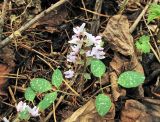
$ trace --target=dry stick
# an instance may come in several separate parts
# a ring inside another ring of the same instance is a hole
[[[83,4],[84,9],[86,9],[85,5],[84,0],[80,0],[82,1],[82,6]],[[87,20],[89,18],[86,10],[85,12]]]
[[[157,50],[157,52],[156,52],[150,43],[149,44],[151,49],[158,61],[160,64],[160,58],[159,53],[160,55],[159,50],[155,42],[154,37],[153,39],[154,43]],[[153,35],[149,28],[145,19],[143,17],[144,21],[144,22],[148,29],[151,36],[153,37]],[[158,52],[158,54],[156,53]]]
[[[0,41],[2,41],[2,35],[3,31],[4,21],[6,14],[6,9],[8,1],[9,0],[4,0],[3,7],[2,8],[2,12],[0,20]]]
[[[108,18],[111,16],[107,15],[101,14],[94,11],[88,10],[90,9],[85,9],[80,7],[80,9],[88,12],[96,15]]]
[[[24,25],[20,26],[22,27],[20,28],[16,31],[13,33],[8,37],[2,41],[0,43],[0,48],[2,48],[11,42],[14,37],[14,34],[15,36],[17,32],[20,33],[22,33],[30,27],[40,19],[46,15],[46,14],[50,13],[50,12],[58,7],[68,1],[69,0],[62,0],[58,1],[58,2],[54,4],[50,7],[42,12],[36,16],[34,18]],[[21,35],[16,35],[19,36]]]
[[[138,24],[142,18],[143,16],[146,12],[148,8],[150,3],[152,2],[150,0],[149,2],[145,7],[141,13],[138,17],[130,28],[129,32],[130,31],[131,34],[133,32]]]
[[[92,21],[93,20],[91,27],[91,30],[92,34],[97,34],[98,32],[98,31],[100,24],[100,16],[99,15],[95,15],[94,13],[93,17]],[[101,9],[103,1],[104,0],[96,0],[95,7],[95,12],[100,13],[101,13]]]

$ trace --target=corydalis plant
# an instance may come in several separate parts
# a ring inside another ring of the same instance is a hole
[[[69,55],[67,55],[67,61],[70,62],[75,63],[75,64],[79,61],[85,62],[84,63],[85,65],[84,66],[83,64],[84,70],[82,71],[87,71],[85,70],[85,66],[86,64],[86,66],[90,65],[90,70],[93,75],[98,78],[99,78],[99,81],[101,81],[101,78],[104,74],[106,70],[106,66],[105,65],[100,59],[104,59],[105,57],[104,49],[102,46],[102,41],[101,36],[94,36],[86,31],[85,28],[85,23],[84,23],[79,27],[73,28],[74,33],[76,33],[72,36],[72,40],[69,41],[71,47],[71,51]],[[97,96],[96,99],[95,103],[97,111],[99,114],[99,115],[103,116],[110,110],[111,106],[111,101],[109,97],[102,93]],[[89,73],[84,72],[82,73],[85,79],[89,79],[91,78]],[[72,76],[73,70],[71,73],[71,71],[69,72],[65,72],[70,74],[67,75],[66,78],[68,76]],[[103,92],[102,88],[101,87],[102,92]],[[72,77],[68,77],[70,78]],[[92,58],[89,58],[90,57]]]

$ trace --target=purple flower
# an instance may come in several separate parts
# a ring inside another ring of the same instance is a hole
[[[27,103],[25,103],[21,101],[20,101],[16,107],[16,108],[18,112],[23,112],[21,111],[27,110],[31,115],[31,116],[35,117],[41,115],[38,113],[39,109],[35,106],[32,108],[29,106],[25,104]]]
[[[40,115],[38,112],[39,110],[40,109],[35,106],[32,108],[31,109],[28,105],[27,109],[30,114],[34,117],[36,117]]]
[[[66,78],[72,78],[74,75],[74,71],[70,69],[71,70],[69,70],[65,72],[64,71],[65,77]]]
[[[67,54],[67,61],[70,62],[75,62],[77,58],[76,53],[75,52],[71,52],[68,56]]]
[[[17,112],[21,112],[25,110],[27,106],[26,103],[25,103],[21,101],[20,101],[16,107],[17,111]]]
[[[93,47],[92,50],[87,51],[86,54],[87,57],[92,56],[97,59],[104,59],[105,58],[104,54],[105,56],[105,52],[102,50],[105,49],[99,46],[95,46],[97,47]]]

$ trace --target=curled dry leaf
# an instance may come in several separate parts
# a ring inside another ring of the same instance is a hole
[[[118,92],[121,90],[119,90],[116,80],[117,82],[118,75],[120,75],[123,71],[128,70],[134,70],[142,73],[144,72],[141,64],[139,63],[136,55],[134,49],[133,37],[131,35],[129,31],[129,23],[127,17],[122,15],[114,15],[109,21],[104,32],[103,33],[104,38],[106,39],[114,52],[114,57],[110,63],[110,68],[112,72],[110,75],[110,81],[112,85],[112,91],[114,100],[117,101],[119,96],[121,96],[121,93]],[[144,93],[142,88],[141,86],[137,89],[139,94],[139,96],[143,96],[143,92]],[[113,85],[114,83],[114,87]]]
[[[145,104],[145,103],[143,104],[135,100],[127,100],[123,109],[122,108],[121,117],[121,121],[124,122],[137,122],[135,121],[144,122],[158,122],[160,119],[159,113],[158,113],[160,109],[159,105],[154,105],[150,103],[151,104]]]
[[[92,99],[89,101],[84,105],[73,113],[70,117],[63,121],[66,122],[107,122],[105,121],[110,122],[114,122],[115,112],[115,107],[113,103],[112,107],[107,115],[103,117],[103,118],[99,116],[97,112],[95,107],[95,103],[93,99]]]
[[[109,21],[104,32],[103,31],[103,35],[111,46],[113,50],[122,54],[126,56],[132,56],[132,55],[134,52],[133,42],[133,38],[130,33],[129,30],[129,23],[127,17],[122,15],[116,15],[112,17]]]

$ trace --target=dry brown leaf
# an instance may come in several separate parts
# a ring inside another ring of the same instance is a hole
[[[96,111],[95,104],[94,100],[93,99],[89,101],[84,105],[73,113],[70,117],[63,121],[66,122],[107,122],[105,121],[110,122],[114,122],[115,112],[115,108],[114,104],[112,104],[112,108],[111,108],[109,113],[105,116],[104,117],[100,117]]]
[[[1,58],[3,61],[3,63],[7,64],[10,68],[10,69],[14,70],[12,68],[16,67],[15,66],[15,61],[14,63],[15,57],[15,53],[14,55],[13,49],[12,49],[7,46],[5,47],[1,50],[0,49],[0,54]]]
[[[59,8],[55,11],[50,12],[48,15],[47,15],[41,19],[36,23],[32,26],[32,28],[36,28],[38,26],[45,25],[45,31],[50,32],[51,32],[52,28],[53,28],[54,31],[56,26],[61,24],[61,23],[65,21],[65,20],[68,15],[68,11],[65,11],[67,10],[63,8]]]
[[[159,122],[157,121],[152,121],[156,119],[153,118],[153,116],[150,112],[151,110],[156,111],[154,110],[153,109],[146,106],[139,102],[135,100],[127,100],[123,109],[122,108],[121,117],[121,121],[124,122]],[[154,113],[153,111],[152,113]]]
[[[115,15],[110,19],[104,32],[103,31],[103,35],[108,42],[114,52],[114,57],[110,63],[110,68],[112,72],[111,71],[110,77],[110,81],[113,86],[114,84],[114,88],[112,85],[112,91],[114,100],[117,101],[119,96],[120,96],[124,93],[121,94],[116,81],[117,81],[119,75],[123,72],[127,70],[134,70],[138,72],[144,73],[142,66],[138,61],[138,59],[135,53],[134,48],[133,38],[130,33],[129,30],[129,23],[127,17],[122,15]],[[138,93],[138,96],[144,96],[144,92],[141,85],[140,87],[139,85],[138,89],[134,90]]]
[[[6,95],[5,91],[4,93],[4,88],[6,84],[7,81],[5,77],[4,77],[7,73],[8,75],[10,71],[9,67],[5,66],[7,65],[1,64],[0,65],[0,95]]]
[[[114,16],[110,19],[104,32],[103,31],[103,35],[111,46],[112,50],[115,50],[113,51],[118,52],[126,56],[132,56],[134,52],[133,42],[133,38],[130,33],[129,30],[129,23],[127,17],[122,15],[116,15]]]

